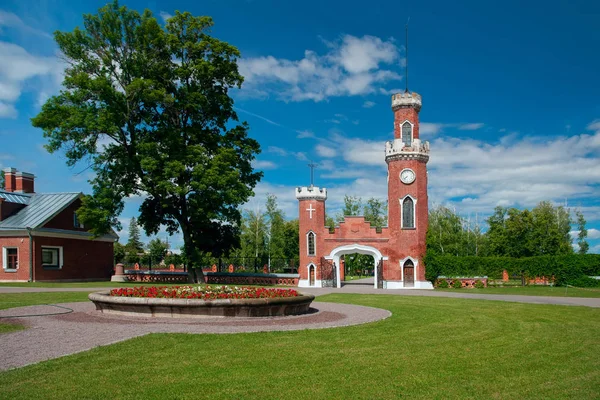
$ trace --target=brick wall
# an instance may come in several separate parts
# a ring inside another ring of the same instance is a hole
[[[86,240],[79,240],[59,238],[34,237],[34,249],[35,259],[34,280],[39,281],[68,280],[73,280],[110,279],[112,274],[114,258],[113,251],[113,243],[100,241]],[[42,266],[41,250],[43,246],[62,246],[64,259],[62,269],[49,269]]]
[[[2,247],[16,247],[18,250],[18,267],[16,272],[7,272],[2,268],[0,268],[0,281],[27,281],[29,278],[29,237],[2,237],[0,240],[0,252]],[[2,262],[2,251],[0,253],[0,262]]]

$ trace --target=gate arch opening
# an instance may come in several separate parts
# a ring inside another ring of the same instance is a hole
[[[382,255],[378,249],[374,247],[357,244],[346,245],[334,248],[329,255],[324,257],[327,260],[331,260],[336,268],[336,278],[335,287],[339,288],[341,287],[340,268],[340,258],[344,255],[357,253],[372,256],[374,259],[375,270],[374,271],[374,289],[382,286],[382,261],[386,260],[389,258]]]

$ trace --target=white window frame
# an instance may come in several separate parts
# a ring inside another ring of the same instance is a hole
[[[417,216],[416,211],[417,199],[410,195],[406,195],[406,196],[400,199],[400,208],[401,212],[400,217],[401,229],[416,229],[417,225]],[[415,226],[409,227],[404,227],[403,222],[404,224],[403,218],[404,208],[404,204],[403,206],[404,200],[408,197],[412,200],[413,204],[413,225]]]
[[[64,262],[63,251],[63,247],[61,246],[43,246],[41,247],[40,258],[41,264],[43,268],[52,269],[62,269]],[[43,258],[42,254],[44,249],[47,249],[58,250],[58,261],[57,265],[52,265],[44,264],[43,262]]]
[[[19,266],[20,259],[19,252],[19,248],[15,246],[7,246],[2,248],[2,262],[3,270],[6,272],[15,272],[18,270]],[[8,250],[10,249],[16,249],[17,251],[17,268],[8,268]]]
[[[403,132],[402,132],[404,124],[408,122],[410,124],[411,128],[410,134],[411,138],[411,143],[410,145],[411,147],[414,142],[414,124],[410,121],[408,120],[404,120],[400,125],[400,139],[404,145],[408,147],[408,145],[404,142],[403,137]]]
[[[314,231],[310,230],[306,235],[307,245],[307,249],[306,247],[307,252],[307,256],[313,257],[316,256],[317,252],[317,247],[316,234]],[[311,254],[310,251],[310,246],[309,237],[311,233],[314,235],[314,254]]]

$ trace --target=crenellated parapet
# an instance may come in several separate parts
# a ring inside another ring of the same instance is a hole
[[[422,103],[421,95],[417,93],[413,92],[403,92],[392,95],[392,108],[395,112],[399,108],[415,108],[418,113],[421,109]]]
[[[308,200],[312,199],[325,201],[327,198],[327,188],[320,188],[313,186],[309,186],[307,187],[296,187],[296,199],[301,200]]]
[[[423,142],[419,139],[414,139],[410,146],[406,146],[404,142],[400,139],[394,139],[396,140],[386,142],[385,155],[386,162],[397,160],[418,160],[426,163],[429,159],[430,146],[428,141]]]

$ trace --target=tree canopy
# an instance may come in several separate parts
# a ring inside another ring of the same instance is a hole
[[[118,218],[128,197],[142,196],[139,221],[148,235],[157,234],[162,224],[170,234],[180,230],[183,235],[186,256],[191,267],[198,266],[202,251],[218,255],[230,249],[237,242],[240,219],[239,205],[247,202],[262,174],[253,170],[251,162],[260,150],[259,143],[248,137],[248,124],[238,121],[228,90],[241,86],[243,79],[236,64],[240,54],[236,47],[208,35],[214,21],[209,17],[177,12],[162,26],[148,9],[140,14],[113,1],[94,14],[83,15],[84,26],[69,32],[55,32],[55,39],[67,65],[62,90],[47,100],[41,111],[31,122],[43,130],[49,152],[64,151],[69,166],[84,165],[94,170],[93,194],[84,198],[77,217],[95,234],[100,235],[119,225]]]

